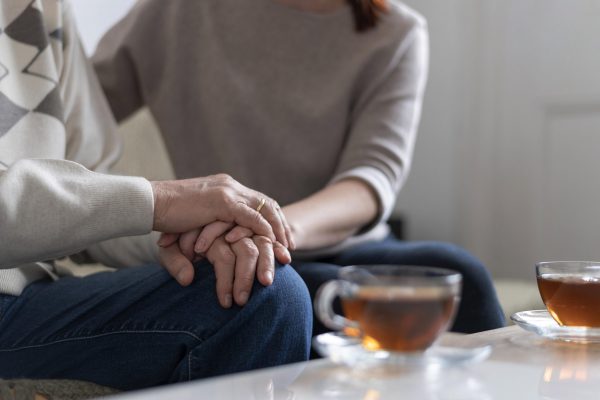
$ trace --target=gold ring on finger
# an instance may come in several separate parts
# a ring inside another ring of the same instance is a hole
[[[265,198],[261,198],[260,202],[256,209],[256,211],[260,213],[261,209],[262,209],[266,202],[266,199]]]

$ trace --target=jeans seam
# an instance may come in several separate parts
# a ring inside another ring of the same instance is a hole
[[[192,354],[194,349],[191,349],[189,353],[188,354],[188,381],[191,381],[191,364]]]
[[[11,352],[31,349],[36,348],[40,348],[52,345],[57,344],[74,341],[94,339],[106,336],[114,335],[119,334],[182,334],[187,335],[200,342],[204,341],[200,337],[193,333],[188,331],[179,331],[157,330],[149,330],[137,331],[120,331],[110,332],[99,334],[87,336],[76,337],[65,339],[58,340],[47,343],[25,346],[14,348],[4,349],[0,349],[0,352]]]

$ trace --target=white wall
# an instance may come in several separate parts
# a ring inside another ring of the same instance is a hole
[[[461,244],[482,259],[496,277],[533,279],[535,262],[554,259],[600,259],[597,230],[600,199],[599,171],[595,155],[600,145],[600,57],[597,39],[600,35],[600,3],[595,0],[480,0],[409,0],[429,18],[432,41],[432,61],[431,78],[417,150],[414,173],[400,198],[399,207],[410,218],[409,237],[413,239],[445,239]]]
[[[129,10],[136,0],[71,0],[74,10],[81,38],[88,54],[92,53],[103,33],[124,15]]]
[[[427,18],[429,26],[431,53],[429,80],[412,170],[409,179],[398,200],[397,211],[403,215],[407,223],[407,235],[409,239],[420,240],[440,240],[456,242],[458,238],[457,202],[461,200],[457,187],[457,139],[463,127],[463,105],[468,94],[463,81],[464,69],[463,54],[465,21],[463,17],[465,7],[457,6],[457,1],[447,0],[410,0],[405,2],[422,13]]]

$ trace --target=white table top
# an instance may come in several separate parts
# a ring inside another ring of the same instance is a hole
[[[415,370],[385,374],[353,371],[325,360],[314,361],[170,386],[126,394],[114,398],[123,400],[218,399],[263,399],[267,400],[292,399],[352,399],[371,400],[394,399],[475,399],[479,400],[498,399],[564,399],[575,400],[600,399],[600,345],[582,345],[544,340],[515,326],[472,335],[459,335],[447,334],[442,340],[448,345],[474,345],[490,344],[494,345],[492,355],[483,362],[462,366]]]

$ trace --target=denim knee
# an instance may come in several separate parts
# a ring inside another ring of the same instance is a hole
[[[485,267],[480,260],[479,260],[462,247],[451,243],[445,242],[429,241],[421,243],[424,246],[421,250],[429,254],[431,257],[436,258],[440,266],[454,268],[465,274],[473,274],[487,278],[491,278],[489,272]]]
[[[310,296],[306,285],[302,279],[290,265],[277,266],[273,284],[264,291],[266,298],[263,299],[260,309],[261,313],[269,316],[269,320],[279,325],[279,329],[274,329],[280,332],[284,332],[290,341],[294,341],[300,346],[305,348],[306,354],[308,354],[310,347],[310,341],[312,334],[312,305]]]
[[[234,306],[229,309],[222,309],[218,304],[215,296],[212,301],[214,307],[209,310],[213,315],[202,314],[199,321],[205,324],[208,319],[212,332],[196,341],[187,358],[180,363],[172,377],[171,382],[185,380],[203,378],[308,360],[312,328],[312,310],[308,291],[302,280],[289,265],[275,267],[274,283],[265,287],[256,281],[248,303],[242,307]],[[210,279],[207,283],[215,285]]]

